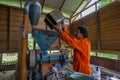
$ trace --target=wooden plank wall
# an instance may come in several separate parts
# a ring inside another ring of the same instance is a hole
[[[14,9],[10,8],[10,39],[9,37],[10,41],[10,48],[8,49],[13,50],[17,50],[18,48],[19,32],[20,34],[19,29],[20,25],[22,25],[22,21],[23,13],[22,15],[23,11],[22,10]]]
[[[120,66],[119,68],[120,64],[120,60],[115,60],[104,58],[93,56],[91,56],[91,62],[90,60],[91,64],[95,64],[95,65],[107,67],[107,68],[112,69],[118,71],[120,71]]]
[[[83,25],[87,26],[89,30],[89,37],[88,38],[91,42],[92,49],[95,49],[95,51],[98,47],[98,40],[97,35],[98,37],[97,33],[97,29],[96,20],[97,22],[96,17],[96,13],[95,12],[91,14],[90,15],[85,17],[84,19],[83,17]],[[96,34],[95,35],[95,33],[96,33]]]
[[[0,7],[0,47],[1,45],[0,50],[7,50],[8,48],[8,15],[9,11],[8,13],[8,8],[4,7]]]
[[[22,10],[13,8],[0,6],[0,11],[1,9],[0,14],[0,20],[1,18],[0,23],[0,38],[1,36],[0,41],[0,52],[16,52],[18,50],[18,46],[19,32],[19,26],[23,24],[22,23],[23,11]]]
[[[77,21],[73,23],[72,23],[71,27],[73,28],[71,28],[72,30],[76,29],[76,27],[80,25],[84,25],[88,27],[89,29],[89,35],[88,39],[91,41],[92,45],[92,50],[94,50],[98,51],[99,50],[104,51],[108,50],[106,51],[112,50],[116,51],[120,51],[120,25],[120,3],[117,1],[114,2],[109,5],[105,6],[105,7],[100,9],[100,10],[97,11],[99,12],[94,12],[88,15]],[[96,17],[97,16],[99,17]]]
[[[99,11],[100,13],[99,17],[100,15],[100,28],[101,42],[101,49],[107,50],[105,49],[115,50],[119,50],[120,52],[120,36],[119,38],[120,34],[120,2],[117,1],[107,6]]]

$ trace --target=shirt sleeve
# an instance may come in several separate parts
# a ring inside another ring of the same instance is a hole
[[[74,48],[79,50],[80,51],[81,51],[79,42],[78,42],[77,38],[76,38],[70,34],[67,28],[64,28],[62,34],[61,32],[61,37],[63,41],[64,41],[70,46]],[[78,45],[79,43],[79,47]]]

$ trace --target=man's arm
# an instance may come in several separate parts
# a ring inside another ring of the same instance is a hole
[[[80,41],[76,39],[78,38],[76,38],[70,34],[67,28],[63,28],[62,33],[61,31],[61,36],[60,36],[62,39],[64,41],[70,46],[74,48],[79,50],[80,51],[81,51],[81,47],[82,47],[79,42]]]
[[[74,48],[79,50],[80,51],[81,51],[81,47],[82,47],[79,43],[77,39],[78,38],[76,38],[70,34],[67,28],[62,24],[57,24],[59,25],[55,25],[54,28],[55,30],[60,32],[62,34],[60,36],[62,39],[64,41],[70,46]]]

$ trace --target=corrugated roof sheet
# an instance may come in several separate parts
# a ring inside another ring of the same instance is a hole
[[[56,9],[62,10],[61,11],[65,17],[70,18],[74,15],[82,10],[86,5],[87,4],[91,1],[89,0],[32,0],[35,1],[39,1],[41,4],[43,8],[42,12],[44,13],[48,13]],[[11,6],[23,8],[26,1],[31,1],[29,0],[0,0],[0,4],[8,5]]]

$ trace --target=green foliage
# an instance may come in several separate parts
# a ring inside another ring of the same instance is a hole
[[[98,4],[98,8],[101,8],[117,0],[101,0]]]
[[[91,56],[96,56],[96,53],[95,52],[91,52]]]
[[[114,54],[101,53],[99,53],[98,56],[101,57],[112,59],[118,59],[118,56]]]
[[[33,34],[28,34],[28,49],[31,50],[34,48],[34,44],[33,46],[34,42],[34,39],[32,35]],[[36,49],[40,49],[37,43],[36,44]]]
[[[97,54],[98,57],[101,57],[106,58],[113,59],[117,60],[118,59],[118,55],[115,54],[103,53],[98,52],[98,56]],[[91,56],[95,56],[97,55],[96,54],[96,52],[91,52]]]
[[[2,4],[10,6],[19,7],[23,8],[25,3],[25,1],[15,0],[0,0],[0,4]]]
[[[28,34],[28,48],[29,50],[33,49],[33,46],[34,40],[32,36],[32,34]]]
[[[13,63],[11,64],[15,63],[13,64],[17,63],[18,57],[18,53],[13,53],[7,54],[9,53],[6,53],[2,54],[2,65],[10,64]]]
[[[0,4],[3,4],[11,6],[20,7],[20,1],[18,0],[0,0]]]

